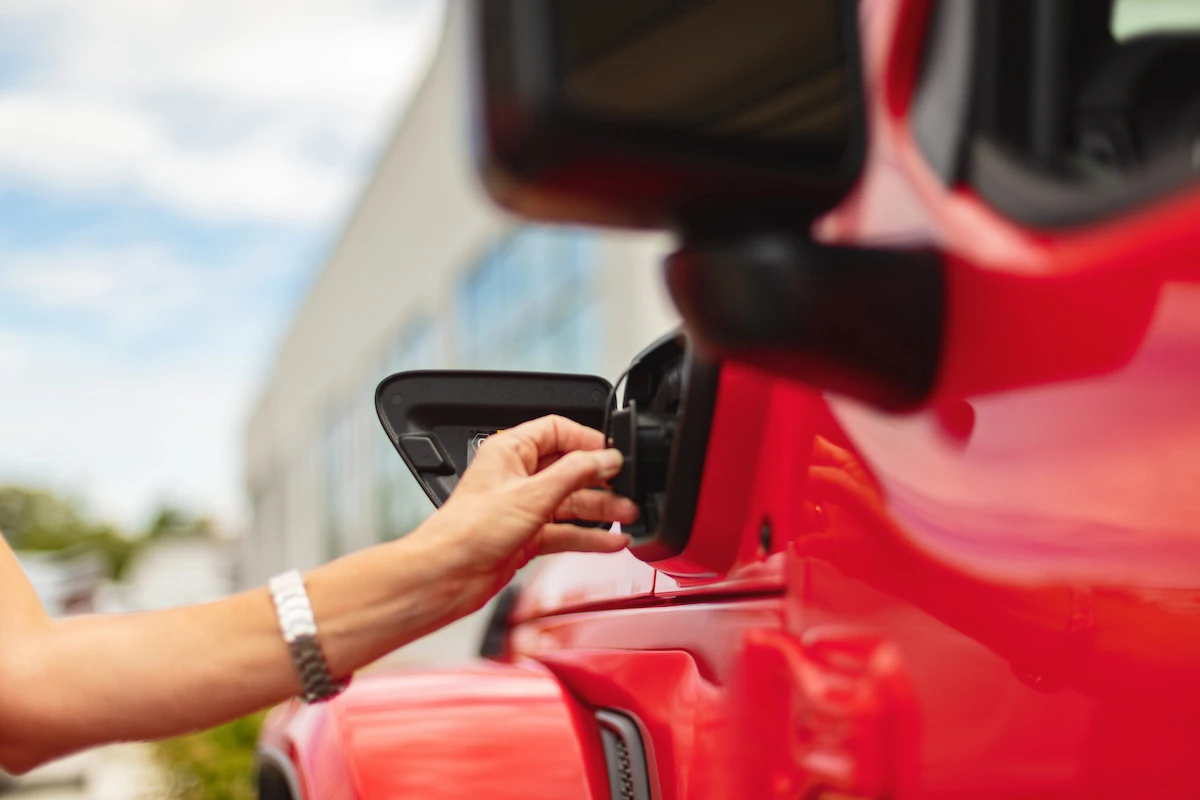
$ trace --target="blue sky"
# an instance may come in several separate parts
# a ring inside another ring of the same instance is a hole
[[[179,502],[237,523],[242,513],[240,454],[242,427],[279,337],[322,260],[430,55],[442,11],[437,0],[7,0],[0,7],[0,481],[36,484],[79,495],[103,516],[135,525],[161,501]]]

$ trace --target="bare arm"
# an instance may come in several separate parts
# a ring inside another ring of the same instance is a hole
[[[221,723],[297,694],[301,690],[265,588],[210,604],[142,614],[50,621],[7,545],[0,540],[0,766],[19,773],[57,756],[104,742],[159,738]],[[305,574],[326,657],[335,675],[347,675],[392,650],[479,608],[535,555],[566,550],[611,552],[624,548],[627,539],[611,532],[552,522],[560,518],[633,521],[638,511],[630,501],[587,488],[604,482],[620,469],[620,454],[604,450],[601,434],[560,418],[545,418],[509,430],[485,443],[450,501],[409,537],[350,555]]]

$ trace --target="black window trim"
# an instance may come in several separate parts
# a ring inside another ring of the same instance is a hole
[[[1056,230],[1096,223],[1164,199],[1194,183],[1193,175],[1183,175],[1171,164],[1156,165],[1115,185],[1067,179],[1054,174],[1041,163],[1059,134],[1052,115],[1045,124],[1031,124],[1029,147],[1032,157],[1022,155],[986,130],[989,118],[995,115],[994,99],[986,91],[992,72],[989,63],[997,46],[996,4],[1012,0],[936,0],[930,18],[925,55],[910,118],[914,137],[930,166],[946,185],[965,184],[1004,217],[1033,228]],[[1062,0],[1031,4],[1043,22],[1070,31]],[[1045,110],[1062,103],[1063,86],[1049,85],[1031,97],[1031,106]],[[1087,12],[1108,18],[1115,0],[1078,0],[1091,5]],[[1034,43],[1034,49],[1042,52],[1043,67],[1054,57],[1055,42],[1043,39]]]

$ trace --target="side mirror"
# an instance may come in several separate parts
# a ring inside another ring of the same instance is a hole
[[[601,2],[563,2],[559,0],[474,0],[474,51],[479,54],[474,105],[480,164],[487,188],[498,203],[528,218],[629,227],[705,227],[715,223],[781,221],[794,225],[829,210],[855,182],[862,161],[864,134],[857,35],[857,3],[846,0],[605,0]]]
[[[376,410],[386,432],[411,472],[436,506],[440,507],[448,498],[483,440],[493,433],[545,415],[557,414],[597,429],[602,427],[611,385],[601,377],[544,373],[461,371],[416,371],[396,374],[382,381],[376,392]]]

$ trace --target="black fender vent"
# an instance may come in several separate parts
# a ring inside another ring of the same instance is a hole
[[[646,754],[640,730],[632,718],[619,712],[601,710],[595,715],[599,726],[609,780],[611,800],[651,800]]]

